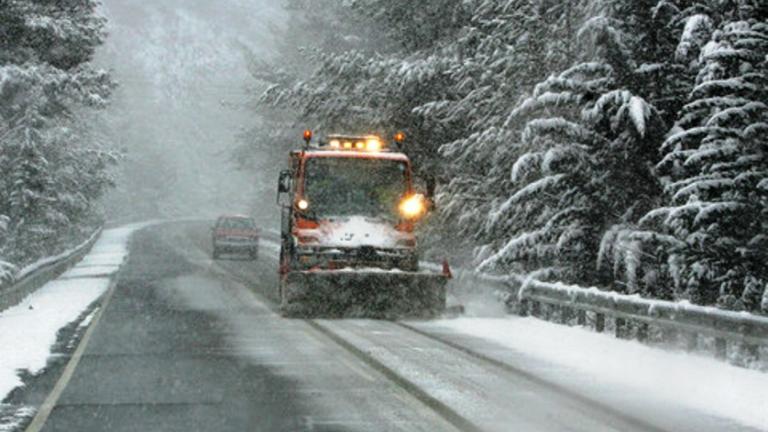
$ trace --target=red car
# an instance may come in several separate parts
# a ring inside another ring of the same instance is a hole
[[[212,244],[213,242],[213,259],[219,259],[221,255],[226,253],[241,254],[246,254],[252,259],[258,258],[259,236],[259,231],[255,219],[251,217],[234,215],[236,216],[223,216],[218,218],[213,229]]]

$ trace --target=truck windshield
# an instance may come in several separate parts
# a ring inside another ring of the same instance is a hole
[[[314,216],[319,217],[360,215],[372,217],[393,218],[397,217],[397,208],[399,200],[407,191],[407,164],[401,161],[378,159],[352,158],[310,158],[305,164],[305,195],[310,204],[310,208]]]

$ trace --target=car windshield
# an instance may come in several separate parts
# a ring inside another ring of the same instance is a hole
[[[402,161],[360,158],[310,158],[306,164],[305,197],[310,203],[311,214],[317,217],[336,216],[350,216],[354,215],[387,218],[396,218],[398,202],[407,190],[406,164]]]
[[[219,224],[219,228],[236,229],[251,229],[255,228],[255,223],[252,219],[240,218],[228,218],[222,220]]]

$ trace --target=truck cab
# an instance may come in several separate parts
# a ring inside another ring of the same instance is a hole
[[[280,270],[280,284],[281,312],[288,317],[345,317],[394,319],[404,317],[434,317],[444,312],[446,304],[446,285],[451,273],[446,265],[442,274],[420,271],[414,227],[428,212],[430,200],[415,190],[411,162],[405,154],[393,150],[377,136],[332,135],[313,143],[311,131],[306,131],[304,148],[289,153],[289,168],[281,173],[278,188],[278,198],[282,211]],[[394,142],[402,142],[404,136],[399,133]]]
[[[331,135],[313,145],[309,139],[303,149],[290,152],[288,169],[281,174],[279,188],[282,204],[281,255],[281,272],[295,270],[361,268],[396,269],[413,272],[418,270],[417,241],[414,231],[415,223],[425,215],[428,207],[428,200],[414,189],[411,162],[405,154],[390,150],[383,140],[375,136]]]

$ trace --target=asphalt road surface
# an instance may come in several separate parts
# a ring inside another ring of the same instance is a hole
[[[42,428],[46,431],[449,431],[454,430],[551,431],[721,430],[724,425],[682,412],[665,418],[638,414],[575,395],[498,364],[397,323],[365,320],[292,320],[281,318],[275,307],[277,281],[274,245],[263,243],[259,260],[211,260],[207,226],[200,224],[165,224],[138,232],[130,245],[131,255],[69,381]]]

